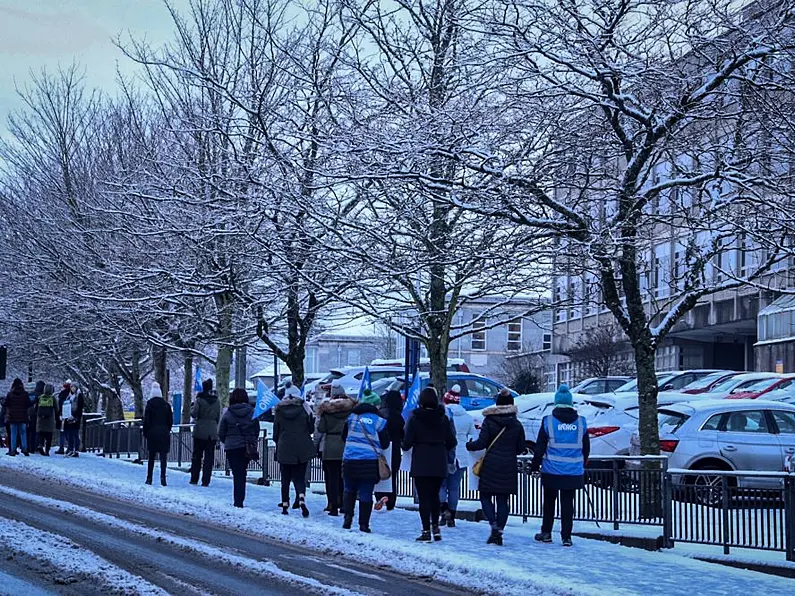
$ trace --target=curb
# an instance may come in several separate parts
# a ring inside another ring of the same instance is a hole
[[[754,571],[787,578],[795,579],[795,568],[775,565],[770,563],[761,563],[745,562],[738,560],[732,560],[699,555],[700,556],[693,556],[694,559],[701,561],[739,569]]]

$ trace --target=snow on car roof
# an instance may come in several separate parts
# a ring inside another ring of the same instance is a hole
[[[776,401],[760,399],[739,399],[735,400],[715,399],[705,399],[701,400],[695,400],[667,405],[660,408],[661,409],[677,411],[731,411],[762,408],[767,409],[773,408],[786,410],[795,412],[795,405]]]

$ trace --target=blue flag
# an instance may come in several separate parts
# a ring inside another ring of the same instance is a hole
[[[195,371],[194,378],[194,391],[197,393],[201,392],[204,389],[202,387],[201,368],[197,367]]]
[[[357,401],[361,401],[364,391],[372,389],[370,378],[370,373],[369,368],[370,367],[366,366],[363,374],[358,394]]]
[[[413,381],[408,391],[407,398],[402,411],[402,416],[406,422],[407,421],[412,411],[418,407],[419,403],[419,396],[421,389],[421,381],[419,372],[415,373]]]
[[[257,385],[257,400],[255,409],[252,418],[255,419],[271,409],[279,402],[279,398],[268,388],[264,384],[261,380],[258,380]]]

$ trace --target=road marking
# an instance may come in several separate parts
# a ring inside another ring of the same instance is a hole
[[[365,578],[377,580],[383,582],[387,582],[384,578],[377,575],[364,572],[348,568],[341,565],[330,563],[325,563],[325,566],[332,568],[350,573]]]

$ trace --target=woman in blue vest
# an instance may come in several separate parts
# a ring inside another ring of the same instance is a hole
[[[359,527],[362,532],[370,533],[369,523],[373,507],[373,490],[379,480],[378,459],[389,444],[390,440],[386,420],[379,416],[380,397],[371,390],[366,390],[363,394],[361,401],[353,410],[342,432],[342,438],[345,443],[343,455],[343,475],[344,487],[343,498],[344,518],[343,529],[351,529],[357,496],[359,503]]]
[[[544,417],[537,438],[531,470],[534,475],[538,475],[539,469],[543,488],[543,516],[541,532],[535,535],[535,540],[544,543],[552,543],[551,534],[554,522],[556,500],[560,499],[561,519],[561,538],[564,546],[572,546],[571,536],[573,524],[575,491],[584,487],[584,467],[589,455],[590,447],[586,421],[574,408],[572,395],[567,385],[562,383],[555,395],[555,407],[552,414]]]

